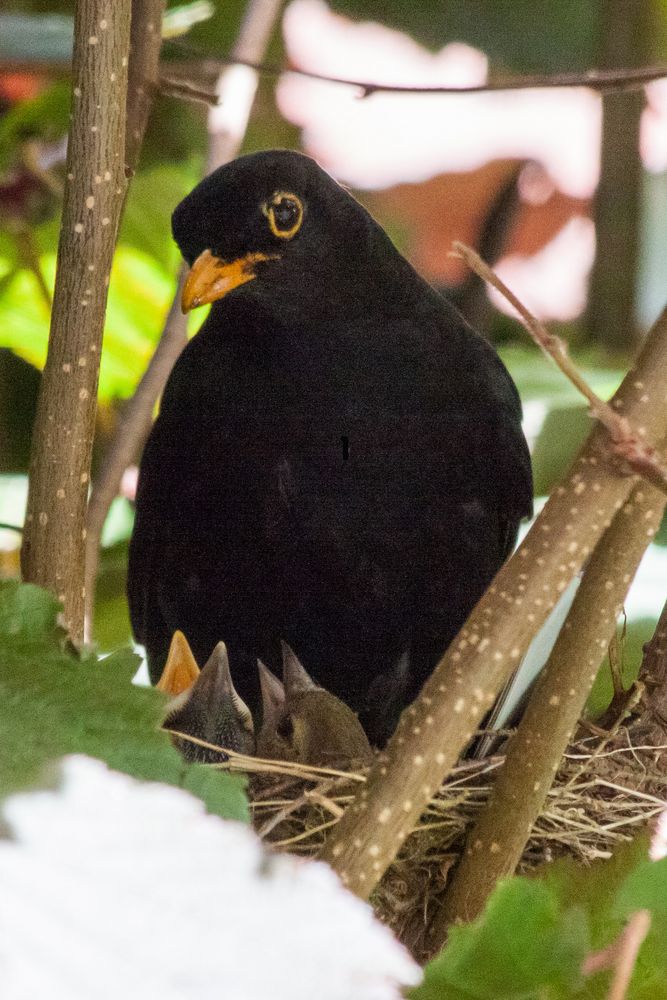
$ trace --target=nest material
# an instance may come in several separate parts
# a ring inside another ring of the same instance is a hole
[[[629,840],[664,809],[667,784],[662,747],[633,744],[633,728],[621,727],[612,735],[588,736],[570,746],[527,844],[519,868],[522,874],[565,854],[584,862],[608,857],[619,843]],[[480,760],[461,762],[446,779],[375,892],[373,902],[378,915],[415,954],[420,955],[424,931],[444,891],[449,871],[459,858],[469,828],[487,802],[496,771],[505,758],[500,754]],[[232,756],[226,768],[251,772],[251,807],[254,825],[261,838],[273,848],[305,856],[315,856],[365,778],[364,773],[352,773]]]

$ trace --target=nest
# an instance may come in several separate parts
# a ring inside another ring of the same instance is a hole
[[[630,839],[664,809],[667,782],[662,747],[634,745],[632,728],[620,727],[612,734],[587,736],[570,745],[540,815],[535,824],[518,869],[523,874],[565,855],[586,863],[609,857],[616,846]],[[417,957],[423,957],[423,934],[444,892],[449,872],[460,856],[469,828],[487,802],[497,770],[501,767],[505,756],[501,753],[478,760],[464,760],[449,774],[375,892],[372,901],[378,915]],[[307,857],[315,856],[365,778],[364,773],[352,773],[256,759],[232,754],[225,768],[250,773],[251,812],[258,835],[272,848]]]

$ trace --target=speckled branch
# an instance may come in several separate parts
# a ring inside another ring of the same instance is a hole
[[[66,181],[48,351],[41,384],[32,441],[28,506],[21,559],[24,579],[51,588],[63,603],[65,623],[76,642],[82,638],[84,602],[84,524],[91,458],[99,367],[109,277],[126,184],[124,171],[125,113],[130,25],[130,0],[80,0],[76,7],[73,64],[72,116],[69,134]]]
[[[404,712],[386,751],[371,769],[366,786],[360,790],[323,848],[322,856],[354,892],[367,899],[416,824],[428,800],[453,765],[505,681],[519,663],[530,642],[575,574],[578,573],[636,484],[636,477],[623,477],[608,455],[607,430],[597,425],[562,483],[556,488],[513,558],[503,567],[432,674],[415,703]],[[667,358],[667,310],[654,326],[637,361],[614,397],[614,406],[632,419],[650,444],[662,440],[667,430],[666,384]]]
[[[534,824],[541,811],[570,738],[578,722],[605,651],[612,638],[627,592],[645,551],[659,527],[667,498],[653,487],[640,483],[616,516],[591,557],[569,613],[516,732],[508,744],[505,763],[496,780],[490,800],[471,833],[441,909],[433,921],[430,938],[435,949],[444,943],[448,926],[456,920],[473,920],[481,911],[499,879],[514,873]]]
[[[130,178],[137,169],[146,128],[157,92],[159,59],[161,47],[161,29],[165,0],[132,0],[125,142],[125,175]],[[149,403],[146,417],[141,414],[135,431],[133,423],[133,414],[145,391],[140,387],[137,391],[139,401],[132,400],[126,409],[92,490],[87,508],[85,557],[86,623],[90,624],[98,565],[99,544],[102,530],[111,502],[117,494],[123,471],[136,456],[149,429],[154,399]],[[167,319],[165,330],[178,336],[180,353],[186,338],[185,325],[180,316],[174,316],[172,308]]]

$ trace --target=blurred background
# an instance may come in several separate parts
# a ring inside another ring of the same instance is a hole
[[[419,271],[453,300],[480,332],[495,343],[520,389],[533,454],[536,495],[543,498],[567,466],[591,426],[583,402],[550,362],[530,343],[506,304],[448,255],[454,239],[474,245],[530,309],[564,337],[591,384],[605,398],[615,391],[643,335],[665,304],[667,285],[667,79],[656,79],[639,89],[602,93],[586,87],[545,87],[447,95],[386,93],[285,72],[262,75],[242,150],[297,147],[313,156],[368,207]],[[667,0],[334,0],[293,0],[284,6],[265,60],[270,64],[370,84],[467,87],[524,77],[667,64]],[[0,13],[0,522],[20,527],[24,515],[30,435],[47,338],[64,175],[73,3],[41,0],[6,0]],[[229,70],[222,109],[212,112],[205,101],[173,96],[179,80],[191,93],[213,93],[220,82],[221,59],[232,51],[247,4],[241,0],[200,1],[169,5],[164,27],[163,74],[170,82],[156,100],[138,170],[132,181],[112,276],[101,370],[94,473],[100,464],[125,406],[152,355],[175,291],[179,260],[170,236],[170,213],[206,169],[211,115],[222,114],[234,128],[235,94],[248,87],[248,68]],[[129,465],[105,525],[93,637],[103,651],[128,642],[130,635],[123,587],[137,469]],[[626,607],[627,621],[615,653],[628,677],[637,669],[642,641],[648,638],[666,595],[667,531],[664,526],[644,561]],[[0,528],[0,575],[17,576],[20,534],[7,527]],[[611,689],[604,670],[593,695],[601,708]],[[192,317],[192,333],[202,321],[201,310]]]

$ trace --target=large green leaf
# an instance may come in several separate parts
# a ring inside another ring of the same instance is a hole
[[[591,948],[595,951],[605,948],[617,938],[630,914],[644,908],[650,909],[652,915],[650,931],[639,953],[626,1000],[667,1000],[667,918],[664,901],[667,897],[667,863],[648,861],[648,837],[642,836],[618,849],[612,858],[585,866],[568,859],[544,869],[543,882],[557,897],[559,907],[579,906],[586,914],[591,940]],[[586,1000],[605,1000],[609,990],[609,973],[592,976],[587,982],[585,993]]]
[[[424,983],[410,994],[411,1000],[520,1000],[545,1000],[568,996],[582,984],[581,968],[588,946],[586,922],[581,911],[576,906],[560,909],[554,892],[538,882],[525,879],[512,879],[500,885],[493,895],[483,916],[471,925],[452,928],[447,946],[441,954],[426,967]]]
[[[138,657],[127,649],[100,660],[90,652],[82,657],[75,655],[55,621],[60,607],[51,595],[37,587],[12,583],[0,584],[0,732],[3,736],[0,757],[0,797],[39,782],[48,762],[67,753],[82,753],[104,760],[109,766],[136,777],[186,788],[202,798],[210,811],[228,818],[247,819],[248,813],[242,780],[205,766],[185,764],[160,726],[165,710],[165,697],[154,689],[135,686],[131,682],[138,665]]]
[[[102,400],[130,395],[149,361],[175,290],[175,278],[147,255],[130,247],[119,247],[115,257],[110,286],[100,376],[100,396]],[[0,346],[10,347],[20,356],[39,368],[43,366],[47,348],[49,325],[49,309],[38,291],[35,279],[29,271],[21,270],[9,282],[0,298]],[[56,256],[52,254],[41,258],[42,270],[49,284],[53,284]]]
[[[588,1000],[602,1000],[609,995],[610,971],[602,971],[583,978],[582,967],[585,956],[606,948],[617,940],[629,916],[642,908],[651,911],[651,929],[638,955],[627,1000],[665,1000],[667,993],[667,861],[653,862],[648,858],[646,837],[642,837],[621,847],[611,859],[584,866],[569,859],[544,867],[533,879],[515,878],[502,882],[491,897],[483,915],[472,924],[452,928],[446,947],[426,968],[424,984],[409,994],[411,1000],[559,1000],[580,995]]]

